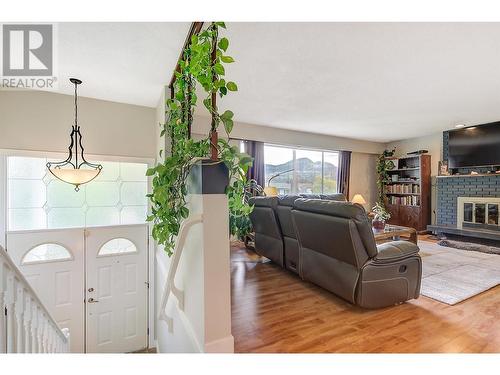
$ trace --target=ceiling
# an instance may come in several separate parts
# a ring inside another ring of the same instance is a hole
[[[226,77],[238,83],[239,91],[223,99],[220,107],[233,109],[237,121],[253,124],[375,141],[385,142],[429,134],[450,128],[459,123],[471,125],[500,119],[500,23],[229,23],[226,33],[230,40],[229,52],[237,61],[226,69]],[[189,27],[188,23],[139,23],[69,24],[59,24],[59,75],[61,79],[76,75],[85,81],[80,93],[84,96],[155,107],[162,87],[169,79]],[[71,86],[60,85],[63,92],[71,93]]]
[[[83,84],[79,89],[79,94],[83,96],[118,102],[153,107],[157,106],[162,88],[170,78],[190,26],[190,23],[59,23],[57,31],[58,67],[59,93],[73,94],[73,88],[68,78],[75,77],[82,79]]]

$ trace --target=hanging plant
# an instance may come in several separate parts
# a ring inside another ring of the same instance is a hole
[[[390,177],[388,171],[394,169],[394,161],[390,159],[395,154],[395,149],[390,151],[386,150],[378,157],[376,166],[378,195],[377,204],[379,207],[386,208],[386,192],[385,185],[390,181]]]
[[[240,152],[236,146],[232,146],[224,139],[217,140],[215,145],[212,136],[222,123],[228,138],[233,128],[233,112],[229,110],[219,113],[214,99],[217,94],[222,98],[230,92],[239,90],[235,82],[225,80],[225,64],[233,63],[234,59],[226,54],[230,41],[224,37],[219,40],[219,28],[227,28],[223,22],[214,22],[207,29],[192,37],[190,42],[184,50],[175,75],[172,98],[166,101],[167,122],[162,125],[161,136],[168,135],[171,140],[171,154],[162,162],[147,171],[147,176],[152,176],[152,193],[148,195],[152,204],[152,213],[146,220],[153,223],[152,235],[155,240],[164,247],[168,255],[172,255],[181,222],[188,217],[189,213],[186,200],[187,194],[186,180],[192,167],[198,158],[210,157],[211,149],[216,151],[217,162],[223,162],[229,170],[230,183],[226,190],[230,215],[230,234],[242,236],[249,232],[248,217],[253,208],[245,201],[246,174],[252,163],[252,157]],[[190,138],[190,131],[193,120],[193,113],[198,101],[195,90],[198,83],[206,95],[202,103],[212,116],[211,130],[208,137],[197,141]],[[160,157],[166,151],[160,150]]]

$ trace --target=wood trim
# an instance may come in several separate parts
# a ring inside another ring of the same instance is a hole
[[[184,43],[181,50],[177,63],[171,78],[168,86],[171,90],[171,96],[173,92],[173,85],[176,79],[175,72],[179,72],[180,68],[179,61],[181,61],[183,57],[183,53],[189,44],[193,35],[198,34],[201,30],[203,26],[204,22],[192,22],[188,33]]]

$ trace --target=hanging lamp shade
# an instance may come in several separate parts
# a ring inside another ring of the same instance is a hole
[[[74,84],[75,88],[75,121],[70,136],[70,144],[68,148],[68,157],[66,160],[59,162],[48,162],[47,167],[51,174],[60,180],[75,186],[75,191],[80,191],[80,185],[85,184],[95,179],[100,173],[103,165],[87,162],[84,156],[84,150],[82,142],[82,137],[78,123],[78,101],[77,88],[82,82],[81,80],[74,78],[70,78],[70,82]]]

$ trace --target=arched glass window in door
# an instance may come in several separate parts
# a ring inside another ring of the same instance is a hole
[[[138,252],[137,248],[134,243],[127,239],[123,238],[117,238],[109,241],[104,244],[100,249],[97,256],[122,255],[127,254],[134,253]]]
[[[23,265],[40,263],[69,260],[73,259],[71,252],[63,246],[58,244],[52,243],[47,243],[38,245],[29,250],[23,257],[21,263]]]

